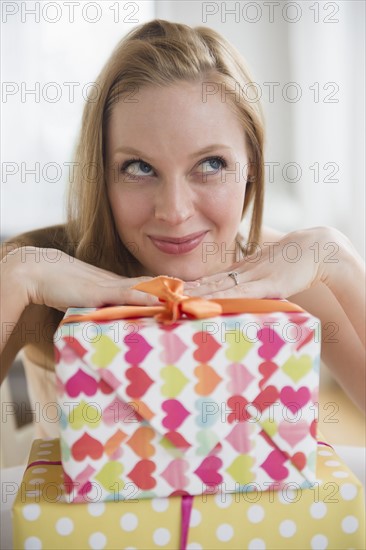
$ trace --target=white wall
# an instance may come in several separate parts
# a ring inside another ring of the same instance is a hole
[[[3,238],[27,230],[63,222],[65,218],[64,205],[65,188],[71,168],[64,164],[73,161],[73,151],[81,120],[86,94],[89,88],[88,84],[93,82],[118,41],[135,26],[154,17],[154,1],[126,2],[92,2],[79,0],[79,6],[74,6],[74,15],[66,2],[2,2],[2,128],[2,139],[1,234]],[[39,162],[37,174],[26,173],[28,169],[34,169]],[[40,92],[35,95],[25,93],[38,87]],[[33,14],[29,13],[37,4],[40,8]],[[18,11],[11,15],[12,5],[17,6]]]
[[[83,85],[94,80],[115,43],[136,23],[124,21],[137,5],[137,13],[130,18],[140,22],[156,17],[194,25],[207,25],[219,31],[235,45],[247,60],[255,81],[260,86],[267,126],[266,161],[276,164],[273,183],[267,168],[267,193],[264,222],[284,231],[312,225],[333,225],[348,235],[360,252],[364,255],[364,149],[364,107],[365,87],[364,19],[365,3],[360,1],[314,2],[244,2],[158,1],[119,2],[119,23],[114,22],[115,13],[111,9],[117,2],[98,2],[103,16],[96,24],[82,19],[81,6],[90,3],[81,1],[73,23],[67,22],[65,6],[59,23],[48,23],[42,15],[39,23],[34,23],[31,16],[25,16],[26,22],[22,24],[20,5],[26,4],[28,8],[35,2],[18,2],[20,12],[9,17],[3,28],[3,82],[26,83],[27,87],[54,81],[60,85],[63,93],[61,102],[49,103],[41,96],[39,104],[29,95],[23,103],[20,92],[2,99],[3,122],[2,161],[33,165],[37,160],[43,169],[48,162],[57,162],[63,170],[61,179],[53,183],[49,181],[56,173],[50,168],[37,184],[30,174],[23,184],[21,170],[2,183],[2,236],[11,235],[19,231],[63,221],[64,217],[62,206],[64,186],[68,173],[64,163],[72,160],[72,152],[84,102],[81,92]],[[81,82],[75,90],[75,102],[70,102],[65,82]],[[302,91],[298,102],[290,101],[296,91]],[[271,85],[263,83],[272,83],[274,97],[272,102],[269,93]],[[93,18],[97,15],[91,8],[86,16]],[[297,175],[302,174],[299,182],[289,181]],[[296,170],[289,167],[288,163],[296,163]],[[316,168],[319,167],[319,181],[316,181]],[[328,181],[334,169],[333,181]],[[55,17],[51,10],[47,17]]]
[[[280,164],[273,167],[274,181],[270,180],[270,168],[268,164],[265,215],[265,223],[280,230],[287,231],[302,227],[329,225],[337,227],[349,237],[363,256],[365,245],[365,140],[364,131],[365,109],[365,40],[364,35],[365,3],[357,1],[317,2],[264,2],[260,1],[224,2],[189,2],[177,0],[173,2],[157,1],[157,16],[196,26],[207,25],[220,32],[234,44],[248,62],[254,81],[260,85],[267,129],[266,162]],[[301,96],[298,101],[291,102],[297,95]],[[271,86],[275,95],[270,98]],[[296,163],[292,169],[289,163]]]

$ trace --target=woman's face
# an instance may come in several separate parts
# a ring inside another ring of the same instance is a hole
[[[109,200],[120,239],[144,267],[142,274],[154,276],[162,274],[192,280],[224,270],[239,258],[235,245],[235,239],[241,219],[247,176],[248,157],[243,129],[219,91],[214,95],[203,96],[201,83],[182,82],[166,87],[143,87],[132,99],[136,102],[119,101],[113,108],[109,123],[107,137],[107,180]]]

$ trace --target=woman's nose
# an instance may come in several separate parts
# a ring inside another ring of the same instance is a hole
[[[160,220],[172,225],[177,225],[189,219],[194,214],[194,206],[189,185],[181,178],[174,179],[170,178],[167,182],[162,182],[158,189],[155,204],[155,217]]]

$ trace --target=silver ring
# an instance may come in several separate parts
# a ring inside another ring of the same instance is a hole
[[[234,271],[235,272],[231,272],[227,275],[230,277],[235,281],[235,284],[236,286],[239,285],[238,276],[238,272]]]

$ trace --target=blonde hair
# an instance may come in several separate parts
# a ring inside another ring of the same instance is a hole
[[[107,123],[113,106],[118,99],[146,85],[167,86],[180,81],[204,81],[209,78],[209,83],[225,87],[228,104],[240,121],[246,136],[250,163],[250,170],[243,209],[243,218],[253,203],[248,243],[258,243],[262,219],[264,188],[264,171],[263,148],[264,132],[261,108],[258,102],[248,100],[237,94],[238,88],[245,90],[251,82],[246,66],[239,52],[214,30],[204,27],[192,28],[186,25],[155,19],[132,30],[120,41],[96,81],[98,99],[88,101],[83,112],[81,132],[76,151],[75,177],[69,189],[67,235],[70,242],[74,243],[74,253],[77,258],[122,275],[133,276],[133,266],[137,261],[121,242],[116,229],[106,190],[105,171],[105,148]],[[88,172],[94,168],[96,172],[93,177]]]

